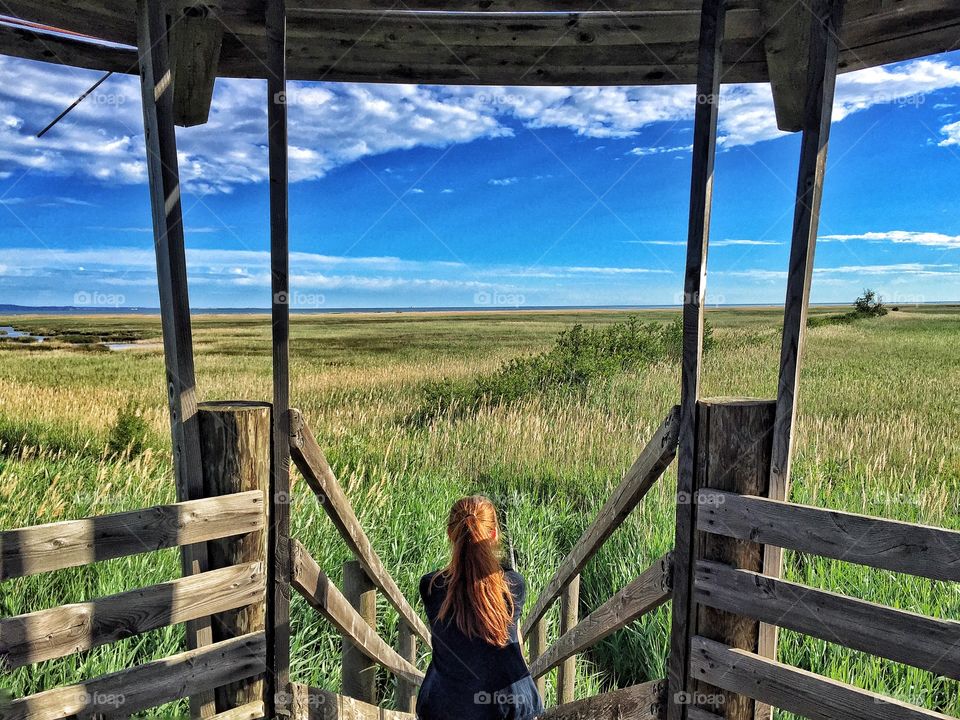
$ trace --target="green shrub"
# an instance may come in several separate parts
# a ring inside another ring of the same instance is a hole
[[[641,368],[657,361],[680,358],[682,350],[682,317],[666,325],[654,322],[643,323],[633,316],[624,321],[593,329],[577,324],[559,333],[551,349],[540,354],[510,359],[493,373],[459,381],[444,380],[427,383],[421,387],[421,401],[418,409],[407,420],[416,425],[423,425],[440,416],[456,416],[477,411],[481,408],[513,403],[524,398],[558,392],[573,392],[583,390],[589,383]],[[713,346],[712,330],[706,325],[704,336],[704,351]]]
[[[118,414],[110,432],[107,443],[108,450],[112,453],[117,454],[129,453],[131,455],[141,454],[148,446],[148,441],[150,429],[141,409],[131,400]]]
[[[879,295],[873,290],[868,288],[853,302],[853,310],[845,313],[809,317],[807,323],[808,327],[819,327],[831,325],[845,325],[860,320],[885,316],[888,312]]]

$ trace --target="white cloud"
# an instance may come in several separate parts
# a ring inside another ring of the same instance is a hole
[[[941,133],[947,137],[938,143],[940,147],[944,147],[954,145],[960,145],[960,120],[946,125],[941,128]]]
[[[674,146],[670,147],[666,146],[640,147],[636,147],[630,150],[627,154],[641,157],[658,154],[681,152],[690,152],[692,149],[692,145],[685,145],[681,146]]]
[[[911,244],[932,247],[951,249],[960,249],[960,235],[949,235],[932,232],[908,231],[896,230],[881,232],[869,232],[858,234],[834,234],[821,236],[818,240],[828,242],[844,242],[858,240],[877,242],[890,242],[896,244]]]
[[[552,88],[548,87],[498,88],[363,84],[291,83],[289,93],[291,178],[294,182],[319,178],[335,168],[370,156],[417,147],[445,147],[478,139],[513,136],[517,125],[530,129],[561,128],[591,138],[629,138],[655,126],[665,138],[673,128],[663,123],[681,123],[677,130],[687,134],[694,110],[693,86]],[[92,71],[0,57],[0,176],[9,176],[15,169],[54,175],[82,175],[108,183],[142,183],[146,180],[138,78],[114,75],[43,138],[36,139],[35,132],[81,94],[98,76]],[[267,166],[265,85],[262,81],[219,79],[208,124],[178,131],[181,175],[187,190],[195,192],[229,192],[234,186],[266,180]],[[836,121],[881,103],[919,103],[925,93],[960,85],[960,67],[943,60],[919,60],[842,75],[838,81],[834,115]],[[719,121],[722,148],[756,143],[783,135],[776,127],[769,85],[726,86],[722,93]],[[674,142],[655,143],[629,151],[635,155],[686,151],[687,145]],[[941,146],[960,144],[960,122],[944,126]]]
[[[506,177],[504,178],[495,178],[488,180],[488,184],[495,186],[510,186],[518,183],[520,178],[514,177]]]

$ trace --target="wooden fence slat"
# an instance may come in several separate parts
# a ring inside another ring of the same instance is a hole
[[[712,562],[700,562],[696,568],[696,601],[715,608],[746,616],[949,677],[960,680],[960,622],[933,618],[864,601]]]
[[[643,615],[657,608],[671,596],[672,556],[668,553],[662,557],[636,579],[622,589],[602,605],[580,621],[573,629],[563,635],[541,655],[531,662],[531,675],[537,679],[569,657],[587,650],[606,637]]]
[[[265,527],[263,493],[255,491],[230,495],[188,501],[125,512],[34,526],[0,532],[0,580],[37,574],[162,549],[244,534]]]
[[[292,712],[292,720],[416,720],[412,713],[386,709],[325,690],[293,682],[291,686],[293,699]]]
[[[351,639],[355,646],[369,658],[396,675],[418,686],[422,683],[423,674],[388,645],[352,606],[320,568],[303,545],[295,540],[291,540],[292,584],[308,602],[334,625],[338,631]]]
[[[865,690],[777,662],[743,650],[738,650],[696,635],[691,641],[691,674],[698,679],[732,692],[744,694],[771,705],[813,720],[948,720],[948,716]]]
[[[322,505],[351,551],[364,568],[372,582],[379,588],[404,620],[429,647],[430,633],[423,621],[406,599],[384,566],[359,522],[351,505],[300,411],[292,408],[289,413],[292,458],[310,487],[321,500]]]
[[[265,717],[264,703],[261,701],[256,701],[219,713],[212,718],[212,720],[260,720]]]
[[[575,575],[579,574],[588,561],[622,523],[671,463],[676,453],[679,422],[679,408],[674,406],[594,520],[562,562],[538,598],[533,608],[523,621],[522,634],[527,637],[536,623],[540,620],[563,589]]]
[[[83,651],[165,626],[177,624],[262,601],[265,583],[262,565],[258,562],[219,569],[101,598],[93,601],[66,605],[0,620],[0,667],[10,669]]]
[[[720,491],[701,491],[698,529],[708,532],[887,570],[938,580],[960,581],[960,532],[939,528],[814,507]]]
[[[666,684],[665,680],[656,680],[612,691],[555,707],[546,711],[538,720],[576,720],[626,718],[633,720],[659,720],[662,716]]]
[[[53,689],[13,701],[5,710],[4,720],[58,720],[75,715],[90,716],[94,714],[125,715],[211,690],[221,685],[263,673],[265,642],[264,633],[252,633],[137,666],[74,685]]]

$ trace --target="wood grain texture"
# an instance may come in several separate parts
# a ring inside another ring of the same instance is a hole
[[[606,637],[660,606],[670,598],[671,588],[672,560],[669,552],[598,608],[584,618],[574,627],[564,634],[541,655],[531,661],[531,674],[537,679],[572,655],[585,651]]]
[[[153,231],[159,293],[167,394],[177,499],[183,502],[204,497],[201,465],[195,375],[177,147],[174,123],[172,73],[168,52],[169,37],[166,17],[161,0],[138,0],[136,15],[138,57],[140,61],[141,95]],[[181,547],[182,574],[186,576],[206,571],[209,567],[206,545],[198,544]],[[186,623],[187,648],[198,648],[213,642],[210,618],[202,618]],[[207,692],[191,700],[192,716],[208,718],[215,714],[213,694]]]
[[[219,538],[231,537],[259,530],[264,527],[264,505],[262,493],[247,492],[228,496],[189,501],[112,514],[46,524],[0,532],[0,580],[37,574],[167,548],[198,543]]]
[[[86,602],[67,605],[2,619],[0,623],[0,667],[8,670],[22,666],[83,651],[152,630],[240,607],[260,601],[265,587],[264,569],[262,563],[249,563],[215,570]]]
[[[621,524],[661,476],[676,454],[679,419],[679,409],[674,406],[593,521],[561,563],[539,596],[533,608],[523,621],[523,634],[527,636],[573,577],[579,574],[586,564]]]
[[[255,701],[242,706],[216,714],[212,720],[260,720],[265,717],[264,704],[262,701]]]
[[[778,381],[777,406],[770,469],[770,482],[767,496],[776,500],[789,500],[789,481],[802,356],[806,333],[807,316],[822,195],[839,57],[839,33],[844,9],[845,0],[817,0],[801,10],[789,10],[807,23],[806,42],[806,76],[801,82],[795,75],[805,67],[801,64],[783,71],[788,74],[785,82],[800,83],[801,88],[780,88],[784,105],[777,113],[794,129],[802,130],[801,144],[785,302]],[[783,562],[780,548],[773,546],[764,550],[764,572],[772,576],[781,576]],[[776,627],[761,625],[759,653],[768,657],[776,658]]]
[[[270,521],[267,542],[268,564],[267,633],[267,670],[266,709],[269,717],[285,717],[291,712],[284,701],[288,696],[290,656],[290,586],[291,580],[290,527],[289,368],[289,153],[287,104],[286,100],[288,71],[287,20],[285,0],[267,0],[261,6],[264,10],[263,48],[255,60],[266,73],[266,90],[269,179],[271,305],[272,393],[271,467],[268,504]]]
[[[706,682],[733,692],[745,694],[771,705],[813,720],[920,720],[947,720],[948,716],[921,708],[773,661],[746,651],[733,649],[703,637],[693,637],[691,655],[692,673]]]
[[[341,652],[341,694],[372,704],[377,705],[377,666],[361,649],[357,648],[348,635],[344,635],[342,639]],[[377,624],[377,598],[376,587],[369,579],[358,561],[353,560],[343,563],[343,594],[346,599],[368,625],[376,632]]]
[[[321,500],[321,504],[355,557],[363,566],[369,578],[384,594],[386,598],[408,624],[425,643],[430,644],[430,633],[425,624],[403,595],[372,546],[342,488],[299,410],[291,409],[290,414],[290,440],[293,460],[310,487]]]
[[[527,637],[528,649],[528,663],[532,668],[544,653],[547,648],[547,623],[545,618],[541,618],[529,631],[522,634]],[[545,702],[546,680],[543,673],[533,674],[537,690]]]
[[[175,124],[184,127],[189,127],[207,122],[218,68],[224,29],[224,25],[217,16],[219,0],[176,0],[170,9],[170,52],[173,74],[174,92],[173,103]]]
[[[339,632],[351,638],[353,642],[366,656],[394,674],[420,686],[424,675],[388,645],[352,606],[322,571],[306,549],[297,540],[291,540],[292,585],[307,601],[336,627]]]
[[[699,401],[698,410],[697,469],[695,504],[699,514],[706,509],[701,497],[705,491],[716,489],[761,495],[767,492],[773,426],[776,403],[772,400],[718,398]],[[692,603],[696,608],[695,624],[691,632],[733,647],[754,651],[758,648],[759,623],[751,617],[698,604],[694,596]],[[694,550],[695,563],[701,559],[722,562],[735,567],[759,571],[763,564],[762,546],[752,542],[698,532]],[[685,689],[695,694],[698,704],[713,712],[722,713],[727,720],[753,720],[756,710],[754,701],[747,696],[725,692],[695,681]]]
[[[256,633],[192,650],[74,685],[50,690],[13,701],[6,709],[3,720],[57,720],[77,715],[88,717],[98,713],[113,716],[120,714],[127,715],[181,698],[210,692],[217,686],[262,673],[264,669],[264,633]]]
[[[200,403],[198,413],[205,494],[211,497],[249,491],[259,492],[264,499],[265,514],[269,480],[271,439],[271,407],[269,403],[235,401]],[[266,531],[260,530],[234,538],[207,542],[209,564],[211,569],[247,563],[259,563],[267,571]],[[212,616],[213,640],[217,641],[265,630],[266,595],[265,591],[245,606],[238,606]],[[218,712],[246,705],[263,699],[263,678],[253,678],[217,689],[215,701]]]
[[[620,720],[625,717],[634,720],[660,720],[662,716],[666,683],[662,680],[656,680],[605,693],[549,709],[538,720]]]
[[[398,627],[398,654],[413,666],[417,666],[417,638],[414,632],[401,620]],[[399,710],[409,713],[415,712],[418,689],[416,685],[408,682],[402,678],[397,678],[394,704]]]
[[[293,720],[415,720],[415,716],[410,713],[386,709],[321,689],[295,683],[291,687],[293,698]]]
[[[696,508],[694,504],[698,400],[700,392],[700,366],[702,362],[707,259],[712,205],[713,178],[717,141],[718,108],[724,63],[725,0],[703,0],[698,43],[697,82],[686,254],[684,276],[682,318],[683,329],[681,361],[677,480],[672,617],[667,676],[669,685],[667,711],[668,720],[681,720],[684,708],[674,700],[687,690],[689,640],[695,621],[691,592]]]
[[[287,78],[305,80],[523,85],[608,85],[696,83],[696,62],[684,62],[681,57],[696,53],[700,4],[689,0],[634,3],[613,0],[600,9],[569,0],[553,3],[543,0],[412,0],[399,9],[387,0],[345,0],[319,9],[311,0],[294,0],[288,9],[290,36],[304,41],[290,48]],[[955,49],[960,28],[960,13],[952,0],[849,0],[841,33],[840,71],[859,69]],[[133,0],[6,0],[5,13],[82,32],[94,31],[103,40],[134,45],[136,35],[132,24]],[[218,72],[221,77],[267,77],[263,0],[230,0],[219,17],[225,28]],[[726,59],[723,82],[765,82],[770,79],[757,1],[729,2],[732,45]],[[70,55],[59,58],[29,39],[11,38],[5,53],[57,62],[70,61]],[[643,64],[638,57],[608,56],[603,49],[613,45],[629,46],[636,40],[635,47],[661,45],[661,61]],[[103,57],[96,68],[130,73],[132,64],[111,50],[87,49],[83,54]],[[338,18],[362,28],[350,40],[328,35]],[[657,42],[669,21],[675,33],[664,42]],[[473,51],[451,53],[449,49],[476,44]],[[342,60],[322,55],[331,47]],[[345,55],[347,45],[357,40],[359,45]],[[418,54],[423,46],[431,47],[431,55]],[[437,27],[443,43],[432,37]],[[738,47],[740,28],[745,45]],[[519,45],[528,51],[511,54]],[[371,32],[374,42],[362,42]],[[397,31],[377,33],[383,27]],[[462,31],[447,30],[457,24]]]
[[[698,528],[704,531],[888,570],[937,580],[960,581],[960,532],[838,511],[719,491],[707,491],[702,494],[702,511],[698,519]]]
[[[579,599],[580,575],[575,575],[561,593],[560,624],[561,636],[572,631],[577,625],[579,618]],[[575,698],[576,654],[570,654],[559,666],[557,676],[557,705],[573,702]]]
[[[960,622],[928,617],[825,591],[712,562],[699,562],[696,573],[696,597],[698,602],[729,612],[747,616],[858,650],[924,669],[943,676],[960,679]]]

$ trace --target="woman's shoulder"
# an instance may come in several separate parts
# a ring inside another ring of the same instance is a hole
[[[422,598],[427,598],[431,593],[433,588],[442,582],[442,571],[436,570],[423,575],[420,580],[419,589]]]
[[[518,572],[512,569],[504,569],[504,575],[506,580],[512,591],[515,596],[525,596],[526,592],[526,585],[525,578]]]

